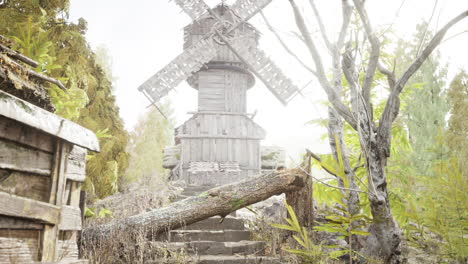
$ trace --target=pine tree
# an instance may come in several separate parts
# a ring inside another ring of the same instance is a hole
[[[427,176],[433,174],[431,167],[431,163],[436,157],[437,153],[431,150],[436,141],[437,136],[440,128],[446,128],[445,118],[449,110],[446,94],[444,89],[447,72],[447,66],[440,63],[440,52],[434,52],[422,65],[419,69],[408,82],[406,91],[403,95],[402,105],[401,118],[408,131],[409,140],[413,150],[408,156],[411,165],[415,170],[418,175],[423,175]],[[397,71],[407,68],[420,51],[421,47],[425,46],[432,37],[432,33],[427,29],[428,23],[422,23],[416,26],[416,32],[412,41],[399,40],[396,56],[398,65]]]
[[[460,161],[464,163],[468,155],[468,124],[467,120],[468,114],[468,74],[462,70],[453,78],[448,91],[448,96],[451,107],[449,122],[449,126],[446,137],[448,145],[453,154],[457,156]],[[466,165],[461,167],[462,171],[466,174],[468,170]]]

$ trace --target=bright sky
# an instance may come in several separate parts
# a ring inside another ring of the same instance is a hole
[[[83,16],[88,22],[87,38],[93,48],[103,45],[107,48],[113,61],[112,68],[115,78],[115,93],[122,118],[130,131],[149,103],[143,95],[137,91],[137,87],[182,52],[183,36],[182,28],[191,22],[189,17],[172,2],[165,0],[71,0],[70,19],[74,21]],[[267,131],[267,137],[263,145],[276,145],[284,147],[295,160],[306,147],[318,153],[329,152],[328,144],[320,137],[327,131],[314,125],[305,125],[308,121],[320,118],[326,118],[326,108],[322,103],[325,99],[325,95],[316,81],[285,53],[272,34],[267,30],[261,17],[258,15],[249,21],[262,32],[259,47],[269,55],[300,88],[313,79],[304,91],[305,98],[297,96],[284,108],[260,81],[248,92],[248,112],[258,111],[255,121]],[[392,1],[366,0],[373,28],[387,28],[391,23],[396,36],[410,38],[415,29],[416,24],[423,19],[428,20],[432,17],[430,28],[434,31],[464,10],[468,9],[468,0],[396,0]],[[296,30],[290,6],[287,0],[274,0],[263,12],[278,31],[306,61],[310,61],[308,55],[291,32]],[[443,58],[449,65],[449,78],[460,68],[468,69],[468,33],[464,33],[443,43],[439,49]],[[176,88],[176,92],[171,92],[168,98],[173,103],[177,125],[181,124],[191,116],[186,113],[197,109],[197,95],[195,90],[191,88],[184,82]],[[330,38],[334,39],[341,21],[340,0],[314,0],[323,14]],[[296,0],[307,13],[312,31],[317,28],[307,0]],[[446,38],[468,30],[468,18],[449,31]],[[204,0],[212,7],[221,0]],[[435,4],[436,12],[432,12]]]

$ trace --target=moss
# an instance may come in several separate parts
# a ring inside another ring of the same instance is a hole
[[[0,100],[4,100],[5,101],[9,98],[11,97],[9,96],[5,93],[4,92],[0,92]]]
[[[277,159],[278,155],[279,157],[279,152],[272,152],[266,155],[262,155],[261,157],[261,160],[272,160]]]
[[[233,210],[234,210],[244,207],[244,206],[246,202],[244,199],[235,199],[231,201],[230,204]]]
[[[200,194],[199,197],[208,197],[209,193],[208,192],[204,192]]]

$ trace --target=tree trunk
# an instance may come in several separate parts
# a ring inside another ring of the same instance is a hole
[[[174,229],[197,222],[210,217],[218,215],[225,216],[232,212],[244,207],[264,200],[274,195],[297,190],[304,187],[307,176],[300,170],[289,170],[261,176],[235,183],[214,188],[196,197],[191,197],[171,204],[166,207],[150,211],[126,218],[115,220],[109,224],[92,227],[84,229],[82,233],[82,242],[85,247],[90,247],[94,249],[102,246],[109,242],[115,243],[121,242],[122,244],[135,243],[141,238],[149,235],[154,236],[168,230]]]
[[[367,154],[369,185],[369,199],[373,221],[369,228],[370,235],[367,238],[366,248],[364,249],[364,253],[369,256],[380,257],[387,263],[391,263],[395,260],[397,260],[400,253],[401,232],[391,213],[387,189],[387,185],[384,166],[385,166],[386,158],[380,148],[384,144],[377,144],[376,138],[372,138],[369,150]]]
[[[313,225],[314,217],[313,192],[313,184],[312,177],[308,176],[305,180],[305,184],[304,187],[296,191],[286,192],[286,203],[292,207],[298,219],[300,225],[304,227],[310,227]],[[310,154],[306,154],[305,158],[301,166],[310,176],[311,170],[311,158]]]

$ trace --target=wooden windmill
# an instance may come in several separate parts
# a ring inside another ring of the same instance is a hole
[[[141,85],[139,89],[154,105],[185,79],[194,88],[198,90],[198,109],[189,120],[176,129],[176,146],[165,150],[164,167],[173,169],[174,173],[191,184],[224,184],[258,174],[261,169],[260,141],[266,136],[264,130],[252,120],[246,112],[246,91],[254,85],[255,79],[253,75],[257,76],[284,106],[299,90],[282,72],[257,46],[259,33],[247,21],[273,0],[239,0],[229,7],[223,3],[212,9],[202,0],[174,0],[194,21],[184,29],[184,52]]]

